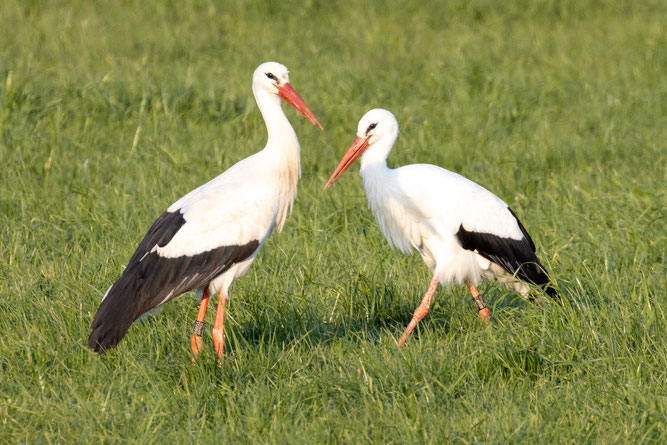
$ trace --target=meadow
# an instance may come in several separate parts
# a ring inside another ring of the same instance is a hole
[[[0,443],[222,443],[667,443],[667,272],[664,261],[667,248],[667,5],[660,1],[463,1],[187,1],[102,2],[2,0],[0,12]],[[289,106],[283,106],[302,143],[302,176],[294,209],[282,233],[273,233],[248,274],[233,284],[226,322],[226,358],[218,367],[209,331],[198,364],[190,364],[189,334],[198,305],[188,294],[167,304],[160,313],[135,323],[119,347],[101,356],[86,348],[90,323],[104,291],[117,278],[153,220],[176,199],[264,146],[266,131],[249,86],[253,69],[268,59],[287,65],[292,84],[325,128],[321,133]],[[367,207],[356,166],[326,192],[322,186],[352,140],[362,114],[379,106],[394,112],[402,129],[389,161],[390,167],[417,162],[433,163],[465,175],[502,197],[524,222],[566,302],[532,305],[501,286],[486,282],[480,288],[491,308],[491,321],[479,321],[465,286],[438,288],[431,311],[402,349],[396,343],[428,285],[430,274],[420,258],[391,251]]]

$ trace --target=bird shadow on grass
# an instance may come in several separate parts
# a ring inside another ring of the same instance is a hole
[[[354,350],[372,345],[380,347],[397,343],[423,296],[416,290],[412,292],[398,291],[392,280],[370,286],[353,284],[348,295],[339,299],[337,306],[323,310],[309,301],[301,300],[289,305],[289,295],[254,295],[245,300],[240,299],[230,300],[225,321],[225,360],[269,360],[313,350],[327,351],[339,348]],[[460,338],[484,326],[477,316],[473,303],[464,290],[451,286],[438,289],[428,315],[419,323],[409,342],[417,341],[421,337],[427,339],[434,335]],[[185,331],[183,317],[176,314],[190,313],[191,302],[184,298],[165,308],[162,316],[143,319],[134,329],[143,331],[144,340],[135,339],[133,347],[141,354],[155,354],[159,357],[171,357],[165,366],[176,366],[181,360],[174,356],[175,348],[181,351],[176,354],[185,358],[190,355],[189,340],[190,333]],[[491,312],[492,320],[508,310],[525,311],[535,306],[523,298],[498,286],[490,286],[484,290]],[[209,326],[206,331],[200,361],[214,367],[216,360]]]
[[[397,291],[390,281],[379,285],[369,286],[354,286],[351,294],[339,301],[337,311],[326,317],[311,309],[299,310],[293,305],[286,305],[278,309],[249,303],[250,318],[239,322],[231,321],[225,329],[227,338],[226,351],[230,354],[239,349],[252,349],[259,350],[265,347],[276,347],[282,350],[306,343],[313,347],[328,347],[340,340],[353,343],[371,342],[376,343],[390,337],[397,341],[412,318],[415,309],[421,301],[422,294],[405,295]],[[448,286],[437,293],[427,316],[419,323],[420,327],[435,327],[440,335],[456,335],[467,328],[469,322],[478,322],[476,315],[471,319],[466,317],[465,313],[476,314],[472,300],[459,298],[461,293]],[[492,313],[511,308],[523,309],[533,305],[519,295],[493,288],[487,301]],[[418,328],[412,335],[419,336]]]
[[[351,281],[330,308],[319,306],[306,295],[296,298],[289,294],[267,295],[259,293],[230,301],[225,320],[225,357],[230,358],[250,355],[279,356],[287,352],[337,347],[344,343],[353,348],[369,344],[378,345],[397,342],[413,315],[423,296],[421,290],[400,288],[391,279],[380,282],[363,277]],[[477,329],[483,324],[477,317],[474,305],[466,289],[455,286],[438,288],[428,315],[421,321],[411,337],[413,341],[421,335],[434,335],[459,337],[465,335],[472,329]],[[184,333],[182,317],[174,316],[178,313],[190,313],[191,302],[185,297],[168,307],[163,317],[150,317],[142,321],[149,325],[156,323],[155,332],[165,332],[163,325],[165,318],[175,325],[165,330],[172,333],[168,342],[157,339],[148,343],[162,343],[166,353],[177,342],[185,355],[189,354],[189,332]],[[491,312],[492,319],[508,311],[524,311],[536,306],[522,297],[500,286],[493,285],[482,288]],[[203,361],[215,361],[209,325],[204,336]]]

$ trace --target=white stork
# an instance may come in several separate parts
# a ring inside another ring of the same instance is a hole
[[[295,198],[300,170],[300,146],[296,135],[281,107],[280,97],[294,107],[320,129],[321,125],[289,83],[287,67],[275,62],[260,64],[253,74],[252,91],[268,130],[268,140],[264,149],[230,167],[227,171],[187,194],[170,206],[153,224],[139,245],[121,276],[107,291],[92,322],[89,346],[98,353],[115,346],[124,336],[132,323],[143,314],[190,290],[197,289],[202,298],[191,338],[191,347],[195,357],[200,350],[209,295],[219,294],[219,300],[212,334],[217,355],[222,358],[224,345],[223,328],[225,306],[230,285],[248,270],[259,250],[274,229],[281,230]]]
[[[398,124],[392,113],[383,109],[374,109],[365,114],[359,123],[356,137],[325,186],[330,187],[357,158],[361,156],[360,171],[369,206],[389,244],[408,254],[413,248],[418,251],[433,274],[429,288],[399,342],[401,346],[420,320],[427,314],[433,294],[438,284],[465,283],[468,287],[482,319],[486,321],[489,316],[489,311],[476,287],[481,277],[498,280],[525,297],[530,289],[526,282],[543,286],[548,294],[553,297],[557,295],[544,268],[535,254],[535,246],[527,231],[507,204],[486,189],[458,174],[430,164],[415,164],[393,169],[387,168],[386,159],[398,135]]]

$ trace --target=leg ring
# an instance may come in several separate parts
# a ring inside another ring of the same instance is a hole
[[[473,296],[473,301],[477,307],[479,312],[480,311],[481,311],[487,308],[487,307],[483,299],[481,294],[476,295],[478,296]]]
[[[206,323],[202,321],[195,321],[193,326],[192,328],[192,332],[197,336],[202,337],[206,326]]]

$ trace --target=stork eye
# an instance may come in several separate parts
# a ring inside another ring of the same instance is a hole
[[[272,73],[268,72],[270,73],[265,73],[265,74],[269,79],[277,81],[277,80],[276,76]]]
[[[371,130],[372,130],[376,128],[377,124],[378,123],[373,123],[372,124],[371,123],[367,129],[366,134],[367,136],[368,134]]]

